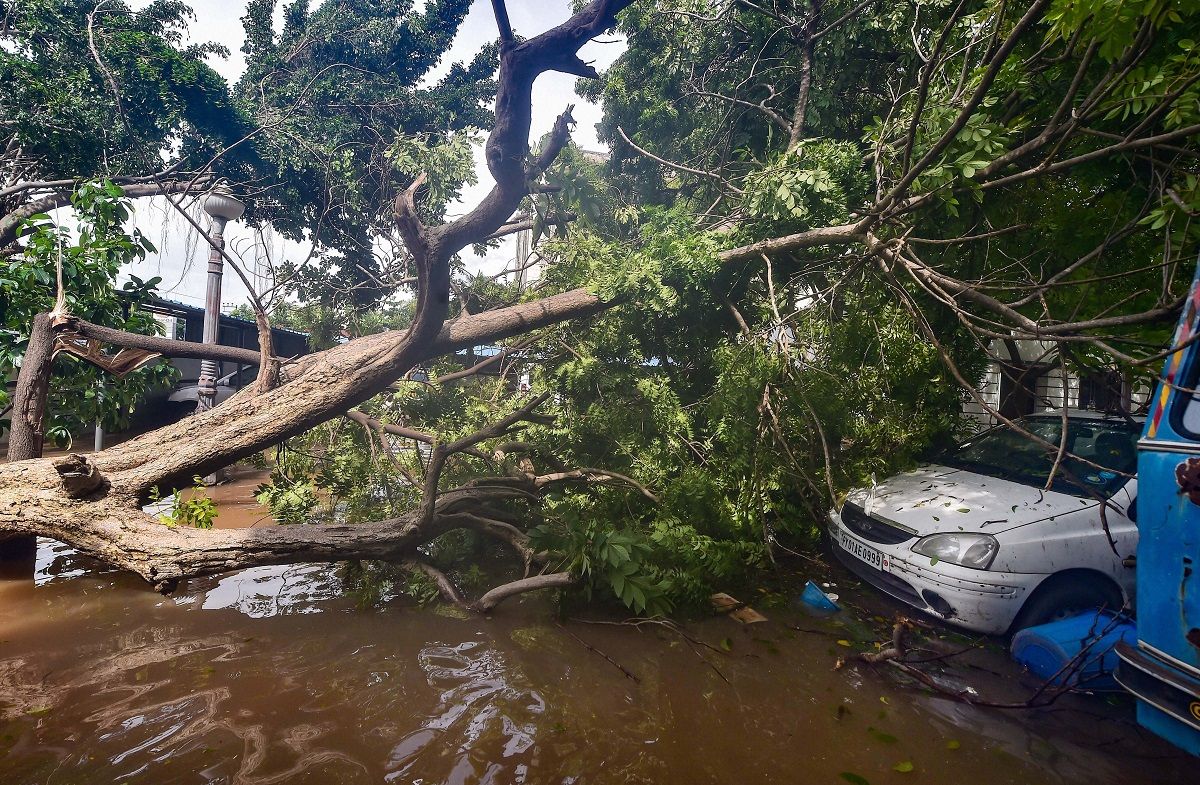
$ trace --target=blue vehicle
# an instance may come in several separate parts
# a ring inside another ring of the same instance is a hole
[[[1118,644],[1117,681],[1138,698],[1137,717],[1141,725],[1192,754],[1200,756],[1200,339],[1193,340],[1200,332],[1200,272],[1199,268],[1171,345],[1180,348],[1167,358],[1138,447],[1138,495],[1134,517],[1138,524],[1136,595],[1138,613],[1136,645]]]

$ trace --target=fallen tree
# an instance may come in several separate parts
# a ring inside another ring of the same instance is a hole
[[[889,88],[859,109],[865,116],[823,140],[813,110],[838,104],[830,97],[809,103],[810,79],[796,83],[794,110],[777,114],[788,135],[763,132],[767,164],[751,166],[692,132],[646,136],[635,112],[618,136],[651,165],[656,200],[665,190],[681,196],[676,215],[589,239],[586,228],[557,249],[562,293],[446,320],[451,299],[450,260],[459,250],[528,223],[520,211],[524,197],[554,190],[543,178],[567,140],[571,114],[564,114],[535,156],[527,148],[532,81],[545,69],[594,77],[575,52],[631,2],[595,2],[556,29],[518,44],[496,2],[502,42],[497,117],[485,156],[497,186],[475,210],[450,223],[428,227],[419,216],[426,185],[418,177],[394,204],[418,294],[412,328],[373,335],[283,365],[277,386],[239,394],[217,409],[79,461],[30,460],[0,469],[0,532],[54,536],[166,588],[180,578],[265,563],[360,558],[389,559],[432,580],[450,601],[470,604],[451,580],[421,559],[419,546],[454,528],[474,529],[514,547],[532,575],[484,600],[572,579],[561,563],[540,563],[504,508],[537,504],[546,489],[565,482],[625,482],[621,475],[594,469],[614,440],[597,427],[579,429],[594,451],[576,450],[576,465],[541,470],[472,443],[458,457],[483,462],[493,474],[443,491],[438,471],[407,479],[426,491],[416,509],[382,522],[227,532],[168,530],[136,507],[151,488],[184,482],[344,415],[370,433],[413,439],[403,427],[354,411],[414,367],[456,348],[488,343],[602,311],[645,294],[641,309],[616,309],[591,336],[563,346],[588,389],[583,397],[563,384],[564,411],[614,420],[637,407],[644,417],[621,422],[646,437],[621,443],[643,503],[663,499],[662,529],[678,552],[699,552],[714,542],[712,512],[728,511],[726,548],[691,571],[711,580],[712,564],[748,563],[771,550],[778,489],[803,486],[811,521],[848,476],[847,444],[871,462],[933,432],[909,424],[922,407],[925,422],[957,412],[964,391],[991,412],[977,389],[979,364],[963,365],[968,351],[983,359],[1005,340],[1036,339],[1057,346],[1060,366],[1121,343],[1144,354],[1162,346],[1153,331],[1174,321],[1194,241],[1170,232],[1160,264],[1145,233],[1155,198],[1181,222],[1196,210],[1166,184],[1194,169],[1196,118],[1177,108],[1196,84],[1194,74],[1176,63],[1171,91],[1129,129],[1116,120],[1130,69],[1164,55],[1177,31],[1156,15],[1121,49],[1101,55],[1102,29],[1057,29],[1046,18],[1051,2],[989,7],[984,25],[958,8],[914,10],[920,25],[888,21],[897,55],[906,53],[914,27],[932,46],[911,42],[921,66],[898,68],[878,59]],[[875,14],[856,2],[846,15],[816,4],[799,20],[773,19],[795,41],[801,72],[837,70],[871,85],[874,73],[842,69],[842,46],[825,45],[837,29],[864,46],[877,38]],[[878,349],[850,339],[829,367],[790,340],[811,328],[814,333],[877,336]],[[630,32],[631,48],[614,71],[643,70],[663,52],[653,17]],[[716,94],[706,82],[696,94],[754,113],[786,95]],[[171,348],[74,321],[77,334],[147,351]],[[1112,222],[1088,218],[1125,184],[1127,167],[1145,196],[1111,208]],[[661,11],[681,32],[675,52],[692,54],[694,13]],[[720,289],[719,272],[763,262],[761,280]],[[899,425],[854,441],[851,420],[878,422],[881,414]],[[718,114],[689,99],[675,106],[700,114],[723,138],[729,130]],[[886,121],[873,130],[873,151],[859,146],[860,131],[877,105]],[[733,4],[703,24],[723,26],[728,15],[759,14],[759,8]],[[1008,75],[1019,64],[1046,78],[1046,87]],[[40,390],[39,364],[30,357],[26,390]],[[608,364],[605,390],[588,375],[588,365]],[[36,393],[19,401],[22,418],[39,413]],[[724,60],[708,58],[706,77],[727,77]],[[696,71],[663,68],[644,74],[677,79]],[[1140,281],[1133,300],[1119,287],[1094,283]],[[1089,235],[1071,243],[1062,225],[1077,225]],[[664,151],[660,145],[681,140],[701,148]],[[667,117],[652,94],[647,118]],[[622,499],[595,517],[627,513]],[[710,420],[714,397],[725,407],[716,426]],[[438,449],[433,429],[415,440]],[[705,522],[683,536],[684,517]],[[725,46],[718,26],[705,41]],[[756,58],[735,60],[757,74]]]
[[[68,329],[116,344],[170,352],[162,343],[73,320],[66,313],[42,315],[21,374],[14,410],[17,450],[0,470],[0,533],[53,537],[105,562],[139,574],[160,589],[169,589],[180,579],[261,564],[358,559],[420,560],[417,547],[453,527],[477,528],[505,540],[522,552],[528,570],[535,567],[519,532],[488,505],[508,497],[532,498],[550,482],[535,476],[510,477],[439,492],[440,466],[434,461],[424,481],[425,501],[408,516],[370,524],[293,526],[231,531],[170,528],[140,509],[151,488],[169,486],[193,475],[209,473],[341,414],[381,392],[416,364],[461,347],[492,342],[604,308],[600,299],[581,289],[446,322],[450,300],[450,263],[456,253],[504,228],[569,138],[570,110],[561,115],[540,154],[531,158],[528,147],[533,80],[547,70],[594,78],[597,73],[576,54],[583,44],[615,23],[615,15],[632,0],[596,0],[559,26],[519,43],[508,26],[502,3],[496,4],[502,42],[495,124],[486,146],[486,160],[496,184],[480,204],[457,220],[434,226],[425,226],[418,212],[424,174],[395,200],[394,217],[417,272],[415,315],[410,329],[374,335],[302,358],[286,367],[278,384],[268,391],[243,390],[221,406],[92,455],[53,460],[27,455],[40,450],[40,442],[25,437],[43,418],[53,330]],[[570,577],[549,573],[485,594],[476,607],[486,610],[512,593],[566,583]],[[528,406],[483,433],[501,435],[530,413]],[[456,444],[433,448],[442,458],[467,447]]]

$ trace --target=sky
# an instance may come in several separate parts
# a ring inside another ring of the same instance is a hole
[[[208,246],[200,241],[193,228],[162,199],[137,200],[135,215],[136,225],[158,247],[158,252],[125,271],[144,279],[161,275],[160,294],[191,305],[204,305]],[[599,107],[575,94],[575,77],[558,73],[541,74],[535,84],[531,136],[534,141],[550,130],[556,117],[571,103],[577,124],[572,138],[585,149],[604,150],[594,130],[602,115]],[[240,50],[245,36],[239,19],[244,15],[246,0],[191,0],[196,18],[189,30],[190,42],[216,41],[231,50],[229,59],[211,58],[209,64],[232,84],[246,67]],[[481,47],[498,36],[490,0],[476,0],[447,55],[428,78],[435,81],[455,62],[469,62]],[[515,33],[530,38],[570,17],[570,0],[509,0],[507,7]],[[253,250],[254,232],[231,222],[225,233],[227,248],[248,258],[266,252],[274,259],[302,259],[310,248],[278,237],[268,238],[265,249]],[[603,71],[625,48],[619,38],[610,37],[587,43],[579,55]],[[460,205],[449,210],[451,217],[468,209],[489,190],[493,182],[483,162],[481,148],[475,151],[479,184],[465,189]],[[481,260],[467,252],[466,263],[489,273],[499,272],[515,253],[511,241]],[[248,301],[247,292],[232,270],[225,269],[221,298],[226,307]],[[149,4],[150,0],[131,0],[130,5],[137,9]],[[207,226],[206,216],[195,209],[200,225]],[[282,1],[276,15],[281,17]]]

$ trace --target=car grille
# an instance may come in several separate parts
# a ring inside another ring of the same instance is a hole
[[[832,548],[839,561],[858,577],[864,580],[890,595],[920,609],[927,608],[926,604],[919,596],[914,588],[907,582],[891,574],[875,569],[863,562],[834,542]]]
[[[844,525],[857,536],[868,541],[881,544],[897,544],[912,539],[915,535],[908,531],[865,514],[861,508],[848,502],[843,505],[841,512],[841,518]]]

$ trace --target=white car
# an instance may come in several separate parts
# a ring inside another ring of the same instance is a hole
[[[974,437],[934,463],[851,492],[842,506],[829,513],[829,533],[834,554],[856,575],[895,598],[954,625],[982,633],[1003,634],[1095,607],[1132,608],[1134,585],[1133,557],[1136,550],[1136,443],[1142,429],[1141,421],[1071,410],[1067,432],[1068,451],[1049,489],[1045,489],[1056,454],[1008,427],[996,427]],[[1062,419],[1057,411],[1021,419],[1021,426],[1052,444],[1059,445]]]

